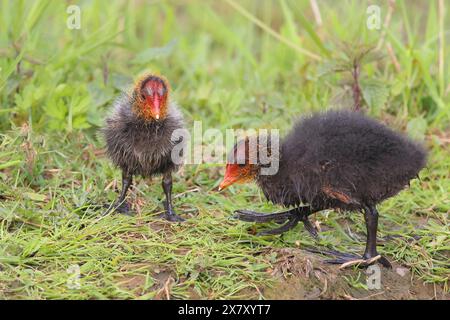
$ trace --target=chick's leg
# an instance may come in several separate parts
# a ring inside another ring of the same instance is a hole
[[[132,184],[132,174],[129,173],[125,171],[122,171],[122,189],[120,193],[119,197],[113,205],[113,206],[108,209],[106,213],[108,213],[112,210],[114,210],[120,213],[127,214],[128,214],[130,210],[130,206],[125,200],[127,193],[128,190]]]
[[[170,172],[169,173],[165,173],[162,180],[162,185],[165,195],[166,199],[164,203],[165,210],[166,210],[162,217],[163,218],[169,221],[176,222],[180,222],[185,221],[184,219],[177,215],[174,211],[172,207],[172,176]]]
[[[364,253],[362,257],[352,254],[341,253],[337,251],[331,250],[320,252],[320,253],[329,255],[333,255],[337,258],[334,259],[324,261],[333,264],[352,265],[367,266],[372,264],[377,261],[385,267],[388,268],[392,268],[391,263],[384,257],[379,255],[376,248],[376,237],[378,222],[378,212],[375,206],[368,206],[364,208],[364,216],[366,224],[367,232],[366,248]]]
[[[376,246],[377,238],[376,238],[378,223],[378,212],[375,206],[373,206],[364,208],[364,216],[366,224],[367,232],[367,238],[365,251],[363,255],[363,259],[368,260],[378,256],[379,255],[377,251]],[[385,267],[392,268],[391,264],[385,257],[381,256],[378,261]]]

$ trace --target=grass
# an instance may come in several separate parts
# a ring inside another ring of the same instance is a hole
[[[335,73],[319,76],[326,67],[342,59],[342,43],[381,44],[384,59],[365,64],[361,74],[372,83],[365,87],[365,108],[371,114],[419,139],[423,137],[430,152],[429,165],[407,190],[382,204],[379,236],[402,235],[379,246],[381,253],[410,268],[416,278],[441,286],[448,291],[450,234],[448,216],[450,210],[449,83],[449,10],[443,10],[437,2],[397,2],[387,29],[369,30],[365,26],[367,4],[351,0],[339,5],[331,1],[319,1],[323,23],[318,27],[308,1],[243,1],[208,2],[192,1],[116,2],[110,3],[81,1],[81,30],[71,30],[66,27],[66,3],[45,1],[1,1],[0,29],[8,31],[0,33],[0,178],[0,298],[40,299],[147,298],[265,298],[263,289],[277,281],[270,274],[280,248],[316,245],[301,226],[280,237],[256,237],[252,235],[253,226],[229,220],[230,213],[238,207],[266,211],[281,210],[267,203],[255,186],[233,187],[221,194],[216,191],[223,169],[211,164],[185,166],[174,187],[176,209],[191,218],[185,225],[164,224],[155,217],[162,208],[160,180],[138,182],[131,195],[138,216],[103,215],[94,205],[115,199],[119,175],[102,153],[103,143],[96,133],[110,103],[143,70],[152,70],[165,74],[172,84],[174,97],[181,105],[188,124],[201,119],[204,128],[280,128],[284,134],[296,116],[315,110],[348,105],[350,100],[346,74]],[[362,214],[328,211],[315,215],[323,230],[320,244],[345,251],[362,252],[365,233]],[[73,264],[80,267],[80,289],[70,289],[66,284],[74,278],[67,271]],[[389,7],[380,3],[384,19]],[[419,240],[410,239],[412,234],[422,236]]]

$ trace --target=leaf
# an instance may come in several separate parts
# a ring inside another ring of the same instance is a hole
[[[425,59],[423,53],[419,52],[413,51],[414,56],[416,59],[421,71],[423,81],[427,88],[431,97],[435,102],[439,109],[443,111],[439,113],[439,116],[434,120],[440,120],[438,119],[446,115],[450,115],[450,108],[446,108],[446,104],[439,95],[437,86],[436,82],[429,71],[430,66],[425,64]]]
[[[361,58],[361,64],[366,64],[384,59],[386,56],[382,51],[378,50],[372,50],[368,52]]]
[[[411,137],[416,140],[423,141],[425,137],[425,135],[427,128],[427,122],[424,118],[420,116],[421,117],[416,117],[412,119],[408,122],[406,130]]]
[[[98,111],[94,110],[96,111],[92,112],[89,111],[87,115],[87,122],[95,126],[99,127],[103,126],[104,122],[104,115]]]
[[[0,170],[13,166],[20,164],[23,161],[19,160],[13,160],[8,162],[2,163],[0,165]]]
[[[133,83],[133,78],[129,76],[121,74],[115,73],[111,75],[111,81],[114,88],[124,92],[128,90],[132,85]]]
[[[29,11],[27,16],[23,25],[22,34],[29,33],[37,23],[42,17],[44,12],[46,8],[50,5],[51,1],[47,0],[45,1],[37,1],[33,3],[33,5]]]
[[[15,102],[17,106],[18,109],[22,111],[28,111],[31,106],[32,106],[33,102],[33,92],[36,88],[32,85],[30,85],[25,87],[25,88],[21,94],[15,94]]]
[[[344,56],[344,60],[349,62],[353,65],[354,64],[362,65],[381,60],[385,58],[385,54],[379,50],[375,50],[375,46],[371,44],[358,44],[343,42],[338,45]]]
[[[347,61],[343,59],[332,59],[334,60],[329,60],[318,67],[318,77],[337,72],[351,71],[353,67],[351,63],[352,62]]]
[[[84,115],[79,115],[73,118],[73,120],[72,125],[74,129],[82,129],[89,128],[90,126],[85,115],[83,114]]]
[[[44,239],[37,237],[33,239],[30,239],[32,240],[26,242],[21,254],[21,257],[26,258],[24,257],[29,257],[38,252],[42,245],[45,241]]]
[[[172,52],[176,46],[177,42],[176,40],[171,40],[166,46],[162,47],[158,47],[150,48],[140,52],[136,56],[132,61],[133,64],[145,64],[155,59],[169,56]]]
[[[89,106],[90,100],[90,96],[87,96],[83,97],[76,97],[73,102],[72,109],[73,116],[86,114],[87,111]]]
[[[296,30],[297,28],[293,18],[292,11],[288,7],[285,1],[286,0],[280,0],[280,4],[283,12],[284,17],[286,21],[286,25],[289,35],[290,39],[298,42],[299,37]]]
[[[67,113],[67,107],[62,99],[57,99],[53,97],[51,97],[47,103],[47,105],[44,111],[49,117],[56,119],[59,121],[64,120]]]
[[[360,85],[361,85],[364,100],[370,108],[377,109],[382,108],[385,104],[389,95],[389,89],[385,83],[374,79],[369,79],[367,80],[361,81]]]
[[[30,192],[25,192],[24,195],[27,198],[34,201],[42,202],[46,201],[46,197],[47,196],[36,193]]]
[[[402,94],[405,89],[407,82],[403,79],[395,79],[392,85],[391,86],[391,95],[394,96],[394,97],[399,95]]]
[[[299,1],[291,1],[291,2],[294,6],[296,8],[296,12],[299,20],[300,25],[304,28],[311,38],[321,51],[321,52],[327,56],[331,55],[330,54],[329,50],[326,48],[322,40],[316,31],[316,29],[310,21],[310,20],[306,18],[302,11],[302,10],[299,5]]]
[[[108,103],[114,99],[114,91],[112,88],[108,87],[102,87],[95,83],[90,83],[87,87],[91,100],[90,108],[94,108],[95,109]]]
[[[346,86],[341,88],[339,87],[334,89],[333,95],[331,100],[329,105],[335,108],[349,108],[353,106],[354,102],[352,94],[350,87]]]

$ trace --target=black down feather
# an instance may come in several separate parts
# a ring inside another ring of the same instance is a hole
[[[147,121],[141,118],[132,111],[132,97],[125,95],[117,100],[112,114],[106,120],[106,125],[102,130],[106,140],[107,152],[113,163],[124,171],[134,175],[139,175],[146,177],[173,171],[179,167],[171,161],[171,152],[174,146],[174,142],[170,139],[174,130],[183,128],[183,117],[174,103],[170,103],[167,117],[160,121]]]
[[[410,180],[416,177],[421,169],[426,165],[426,153],[423,147],[404,136],[395,132],[386,126],[358,112],[344,111],[329,111],[322,113],[318,113],[300,120],[283,140],[280,147],[280,160],[278,173],[272,176],[259,175],[256,180],[269,201],[286,206],[296,206],[306,203],[317,209],[336,208],[351,210],[374,205],[396,194],[409,184]]]

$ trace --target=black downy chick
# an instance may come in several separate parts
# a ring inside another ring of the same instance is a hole
[[[249,164],[249,140],[245,139],[236,144],[228,159],[237,159],[244,154],[245,164],[239,164],[229,161],[226,167],[225,178],[218,189],[223,189],[232,184],[251,180],[255,180],[268,200],[276,204],[295,208],[281,213],[265,214],[244,210],[237,210],[235,217],[241,220],[251,222],[263,222],[274,221],[279,223],[288,222],[279,228],[259,233],[263,235],[272,234],[279,234],[293,228],[301,221],[312,236],[318,236],[315,229],[308,219],[309,215],[322,210],[334,208],[363,211],[367,229],[367,241],[363,259],[367,261],[377,256],[376,239],[378,216],[376,205],[404,189],[426,164],[426,152],[421,146],[384,125],[357,112],[345,111],[330,111],[323,113],[314,114],[299,121],[288,135],[281,141],[279,151],[279,171],[274,175],[260,175],[262,164]],[[343,263],[357,259],[355,255],[341,253],[340,258],[328,262]],[[389,268],[390,262],[381,256],[380,262]],[[270,143],[259,147],[270,148]]]
[[[162,187],[166,197],[164,218],[170,221],[184,221],[173,211],[171,198],[172,188],[172,173],[178,169],[179,165],[172,162],[171,153],[174,146],[182,141],[172,141],[172,134],[174,130],[183,128],[183,119],[175,102],[169,99],[169,84],[163,77],[152,75],[146,75],[136,83],[131,94],[125,94],[114,103],[112,114],[106,120],[106,124],[102,131],[105,137],[108,155],[114,164],[122,169],[122,189],[119,197],[113,207],[118,212],[125,213],[129,212],[129,205],[125,200],[127,191],[132,184],[133,176],[139,175],[145,178],[157,175],[162,175]]]

